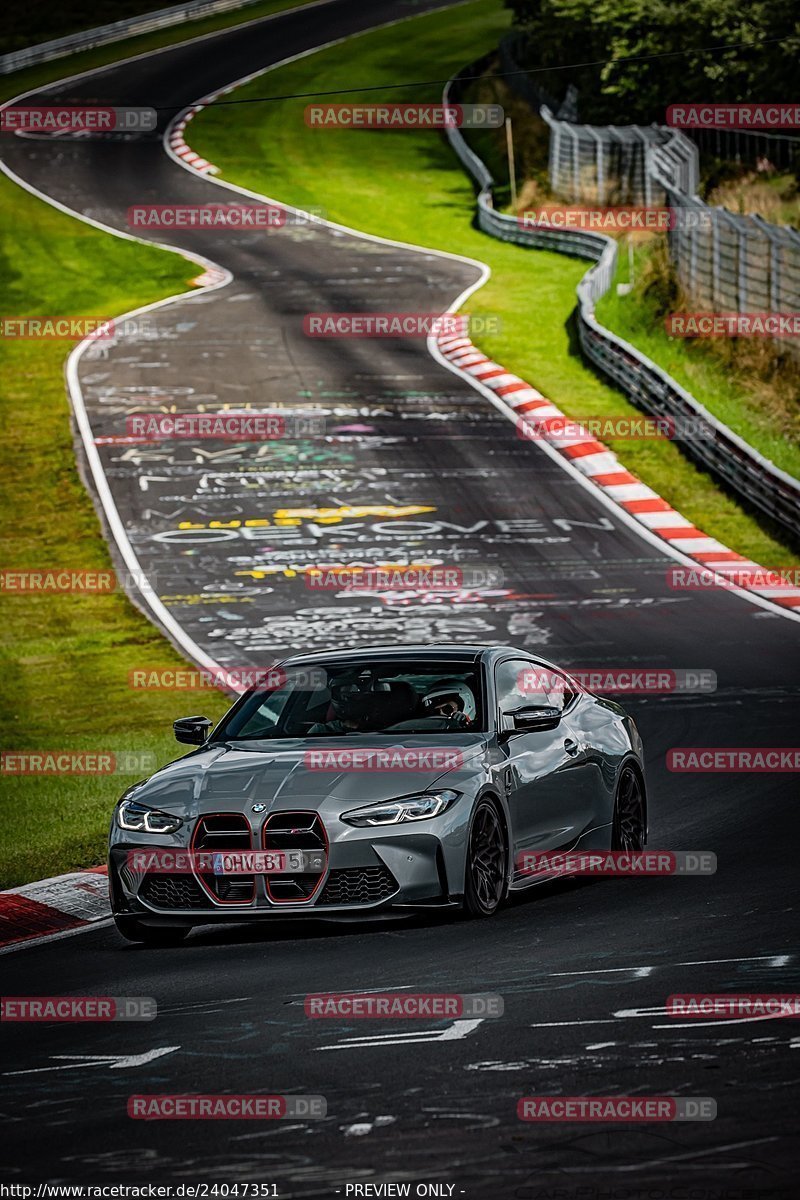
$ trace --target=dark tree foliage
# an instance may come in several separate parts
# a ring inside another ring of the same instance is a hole
[[[800,35],[800,6],[792,0],[757,0],[752,4],[737,0],[600,0],[505,0],[514,13],[514,26],[522,42],[517,54],[521,66],[543,71],[532,78],[556,95],[563,95],[568,82],[576,85],[581,96],[581,118],[595,123],[638,123],[663,122],[665,109],[671,103],[750,101],[792,102],[796,97]],[[769,41],[766,45],[708,51],[703,48],[738,43]]]

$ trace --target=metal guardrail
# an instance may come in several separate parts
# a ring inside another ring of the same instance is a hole
[[[512,34],[501,40],[499,53],[509,88],[528,103],[547,124],[550,135],[548,172],[552,191],[572,202],[605,205],[665,205],[693,212],[701,220],[669,231],[668,245],[675,272],[693,307],[706,305],[714,312],[753,312],[792,313],[800,309],[800,233],[790,227],[772,224],[757,216],[735,214],[720,206],[706,206],[700,196],[700,146],[714,144],[718,153],[763,166],[775,159],[786,163],[800,161],[800,139],[747,131],[685,131],[662,126],[606,126],[578,123],[576,102],[568,118],[561,109],[553,117],[553,104],[516,61],[520,40]],[[776,339],[787,354],[800,359],[800,346],[790,339]]]
[[[0,56],[0,75],[5,75],[24,68],[71,54],[78,51],[90,49],[132,36],[170,27],[184,21],[233,10],[257,3],[259,0],[188,0],[187,3],[142,14],[31,46]]]
[[[478,186],[477,222],[480,229],[501,240],[563,253],[594,262],[577,286],[577,323],[581,351],[641,409],[655,416],[670,419],[677,430],[692,430],[693,436],[680,442],[683,451],[746,501],[774,520],[796,538],[800,535],[800,482],[773,464],[712,415],[697,400],[648,357],[596,321],[595,304],[609,290],[615,274],[617,243],[607,235],[576,229],[525,228],[514,216],[497,212],[493,200],[493,177],[484,163],[467,144],[459,129],[447,126],[446,135],[454,152]],[[458,102],[460,76],[480,74],[493,56],[489,55],[467,66],[444,87],[443,103]]]

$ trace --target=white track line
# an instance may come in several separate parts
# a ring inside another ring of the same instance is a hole
[[[68,393],[102,509],[118,551],[136,583],[136,589],[159,626],[170,636],[185,655],[199,666],[217,672],[221,666],[195,642],[169,612],[149,584],[129,539],[110,490],[94,440],[78,375],[78,366],[85,351],[96,339],[86,338],[73,349],[68,358],[65,370]],[[218,272],[218,281],[203,285],[201,289],[179,293],[119,315],[115,320],[123,321],[166,306],[176,301],[206,294],[229,285],[233,280],[232,273],[206,257],[170,244],[145,239],[105,224],[63,204],[20,177],[0,157],[0,170],[17,185],[58,210],[115,237],[176,253],[191,263],[202,266],[211,279]],[[149,57],[153,53],[159,53],[225,34],[235,28],[271,20],[327,4],[333,0],[315,0],[311,4],[303,5],[261,18],[136,55],[62,78],[24,92],[0,104],[0,112],[33,95]],[[166,129],[163,142],[169,156],[187,170],[193,169],[173,153],[169,145],[169,137],[174,125],[193,106],[189,105]],[[319,46],[266,68],[261,74],[324,48]],[[413,19],[420,14],[413,14],[372,28],[379,28]],[[247,193],[226,183],[229,188],[257,197],[257,193]],[[341,38],[325,45],[333,45],[345,40]]]
[[[77,345],[68,358],[66,372],[69,395],[103,511],[122,558],[137,580],[145,577],[118,513],[93,438],[78,375],[78,365],[87,346],[95,342],[90,337]],[[168,244],[146,240],[106,225],[56,201],[18,176],[0,159],[0,169],[17,184],[50,205],[111,235],[172,251],[210,271],[220,271],[220,281],[204,287],[202,293],[190,292],[180,293],[121,315],[119,321],[157,309],[175,301],[227,286],[233,279],[231,272],[205,257]],[[460,293],[446,312],[453,313],[492,275],[489,266],[481,260],[367,233],[314,215],[314,221],[365,240],[432,255],[475,267],[480,273],[478,280]],[[682,554],[649,531],[605,495],[555,449],[545,442],[539,447],[630,528],[666,556],[695,568],[696,562]],[[136,586],[157,621],[191,660],[208,669],[217,670],[220,666],[182,629],[150,587]],[[333,40],[288,57],[226,85],[226,94],[247,82],[342,42],[415,19],[421,14],[414,13],[353,35]],[[442,356],[433,334],[427,341],[428,349],[434,359],[487,398],[515,426],[518,418],[491,390]],[[28,96],[150,56],[147,52],[61,79],[23,93],[0,105],[0,110],[20,102]],[[211,96],[188,105],[166,128],[162,142],[166,154],[185,170],[202,175],[174,152],[169,142],[176,123],[211,100]],[[299,213],[303,210],[246,188],[205,175],[215,186]],[[736,586],[725,589],[775,614],[800,622],[800,615],[774,605]],[[221,35],[240,25],[162,47],[156,53]],[[254,24],[331,2],[327,0],[315,0],[315,4],[300,7],[241,24]],[[471,0],[462,0],[455,8]]]
[[[544,439],[538,439],[536,445],[621,521],[662,554],[695,570],[714,570],[713,566],[706,567],[657,535],[596,484]],[[220,96],[284,66],[341,43],[373,32],[369,30],[329,42],[289,57],[239,79],[187,106],[168,127],[164,136],[164,151],[185,170],[201,174],[174,152],[170,142],[173,126],[182,121],[182,130],[192,117]],[[446,311],[454,314],[471,295],[485,284],[492,274],[488,264],[474,258],[367,233],[328,219],[314,216],[315,222],[359,238],[468,264],[481,271],[479,279],[460,293]],[[446,358],[439,347],[437,336],[432,334],[427,339],[428,350],[434,359],[487,398],[502,415],[518,428],[520,418],[510,406],[477,378]],[[726,585],[723,589],[775,615],[800,623],[800,613],[771,603],[768,599],[739,586]],[[303,211],[287,203],[225,180],[207,176],[215,185],[238,194],[299,213]],[[553,405],[553,411],[538,409],[537,416],[562,414]],[[470,355],[475,349],[465,337],[463,347]],[[626,469],[613,455],[617,469]],[[516,381],[518,377],[508,374],[507,382]],[[387,23],[393,26],[413,17]],[[494,381],[502,385],[503,376]],[[534,387],[529,392],[540,395]]]

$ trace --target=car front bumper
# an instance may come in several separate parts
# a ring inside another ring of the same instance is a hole
[[[463,869],[459,870],[450,845],[448,855],[438,834],[399,827],[391,830],[351,829],[343,840],[332,840],[327,847],[324,870],[314,879],[303,880],[308,894],[305,898],[292,897],[293,887],[276,888],[275,875],[211,875],[190,871],[172,873],[132,870],[130,853],[142,850],[146,840],[113,842],[109,854],[109,876],[113,914],[133,915],[153,924],[194,924],[308,917],[317,919],[375,913],[406,906],[446,905],[457,901],[463,885]]]

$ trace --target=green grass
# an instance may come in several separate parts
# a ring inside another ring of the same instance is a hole
[[[171,734],[171,721],[186,708],[217,717],[228,705],[218,691],[182,698],[169,692],[135,692],[128,688],[128,671],[140,665],[180,666],[184,660],[122,593],[108,596],[0,595],[0,655],[6,687],[0,705],[5,750],[135,751],[153,754],[161,764],[181,753]],[[0,567],[15,570],[67,567],[81,570],[110,569],[110,556],[94,507],[78,475],[63,374],[68,343],[0,341],[5,383],[0,401],[5,434],[0,452],[0,501],[2,505],[4,551]],[[0,277],[4,315],[115,315],[186,289],[197,270],[178,255],[118,239],[60,213],[0,176]],[[5,776],[0,794],[0,888],[95,864],[103,859],[109,814],[114,800],[137,776]],[[5,99],[65,76],[298,5],[299,0],[265,0],[248,8],[129,39],[12,74],[0,81],[0,98]]]
[[[762,174],[744,165],[718,164],[701,154],[701,167],[709,176],[704,188],[703,197],[708,205],[721,205],[735,213],[753,213],[776,225],[790,225],[796,229],[800,226],[800,186],[796,173],[789,171],[776,171],[771,174]]]
[[[617,296],[615,283],[629,281],[628,244],[622,238],[616,277],[609,292],[597,305],[598,320],[644,352],[670,374],[720,420],[732,427],[762,454],[793,475],[800,476],[800,409],[797,402],[800,367],[770,342],[757,339],[680,339],[668,337],[664,330],[665,313],[699,307],[677,299],[678,287],[666,249],[666,238],[657,235],[635,241],[635,288],[626,296]],[[486,74],[469,85],[464,100],[500,103],[513,120],[516,173],[519,180],[517,214],[548,201],[560,202],[549,190],[547,167],[549,140],[544,122],[510,91],[505,82],[490,76],[499,64],[493,63]],[[798,183],[791,173],[763,175],[749,168],[728,163],[715,163],[702,153],[700,162],[711,171],[707,203],[725,205],[730,211],[755,212],[771,222],[798,224]],[[506,212],[511,212],[505,130],[496,129],[470,135],[470,142],[489,167],[496,181],[494,202]]]
[[[731,346],[714,347],[704,339],[681,339],[668,336],[664,328],[660,302],[647,285],[653,259],[658,260],[655,244],[651,243],[636,250],[634,265],[635,288],[626,296],[617,295],[615,285],[596,307],[598,321],[639,348],[665,370],[715,416],[734,430],[764,456],[795,477],[800,477],[800,410],[797,403],[797,368],[783,376],[776,368],[771,345],[755,340],[745,347],[736,347],[740,357],[738,368],[724,361],[719,351],[733,353]],[[624,249],[618,261],[617,279],[628,280],[627,256]],[[744,355],[750,355],[750,361],[741,362]]]
[[[306,100],[285,100],[269,104],[209,107],[192,122],[189,139],[193,148],[221,167],[225,179],[301,207],[324,203],[330,218],[364,231],[479,258],[491,266],[492,278],[467,304],[466,311],[498,314],[502,332],[478,339],[482,350],[531,382],[573,418],[634,416],[637,411],[621,393],[603,383],[584,363],[576,346],[572,318],[576,286],[587,265],[564,256],[502,244],[473,228],[473,189],[443,137],[434,133],[310,130],[302,120]],[[442,78],[491,47],[507,26],[510,15],[497,0],[478,0],[451,13],[432,14],[387,30],[366,34],[266,74],[236,92],[237,99],[381,84],[408,76],[410,61],[416,78]],[[684,458],[677,446],[662,440],[609,441],[626,465],[711,536],[767,565],[797,561],[777,535]],[[388,92],[396,100],[437,100],[441,89],[435,86]]]
[[[192,125],[192,140],[225,168],[227,176],[301,206],[324,204],[332,217],[365,230],[475,256],[491,263],[494,279],[472,300],[472,311],[499,313],[503,332],[484,341],[485,350],[532,381],[575,417],[633,412],[627,402],[584,367],[570,340],[568,322],[583,264],[555,255],[525,251],[493,241],[471,228],[472,190],[438,135],[312,132],[302,122],[302,102],[210,109]],[[124,596],[0,596],[5,697],[1,709],[6,749],[150,750],[163,763],[178,752],[168,726],[183,707],[216,717],[227,703],[217,692],[185,702],[169,692],[132,692],[127,683],[129,669],[143,665],[179,666],[179,656]],[[108,570],[111,560],[91,501],[78,477],[63,380],[64,342],[0,342],[7,382],[1,399],[5,436],[0,453],[6,570],[51,566]],[[58,212],[0,177],[0,280],[7,314],[113,315],[184,289],[194,270],[178,256],[111,237]],[[483,1],[354,40],[256,80],[251,95],[352,86],[407,76],[442,77],[494,43],[510,19],[497,0]],[[110,804],[133,777],[46,778],[6,776],[0,806],[0,887],[101,861]],[[672,445],[629,442],[617,447],[626,462],[708,531],[765,563],[789,563],[786,550],[682,458]],[[187,36],[183,27],[39,67],[3,81],[6,96],[77,70]],[[191,33],[236,22],[241,13],[191,25]],[[437,99],[438,89],[415,90],[399,99]]]
[[[145,664],[179,665],[183,660],[123,595],[0,595],[1,656],[4,685],[0,709],[4,749],[140,750],[153,752],[160,764],[177,755],[169,724],[180,711],[202,704],[212,717],[225,708],[219,692],[203,699],[156,691],[133,692],[128,686],[128,670]],[[19,570],[55,567],[89,570],[110,569],[109,553],[92,503],[78,475],[62,367],[70,345],[61,341],[0,341],[4,383],[0,404],[4,433],[0,448],[0,505],[3,515],[3,569]],[[0,229],[0,276],[5,314],[110,315],[186,289],[197,269],[175,254],[117,239],[62,214],[0,176],[0,200],[5,214]],[[77,777],[5,776],[0,801],[0,886],[4,887],[102,861],[109,813],[114,800],[136,777],[96,776]]]

